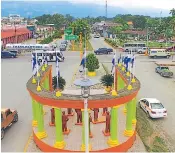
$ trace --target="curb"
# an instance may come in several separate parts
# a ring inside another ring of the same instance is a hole
[[[27,152],[28,147],[31,141],[33,134],[31,134],[28,139],[26,144],[24,148],[24,151],[22,152]]]

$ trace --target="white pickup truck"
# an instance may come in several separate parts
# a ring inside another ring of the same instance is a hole
[[[149,51],[149,48],[148,47],[144,47],[140,49],[138,49],[137,53],[140,54],[145,54],[146,51]]]

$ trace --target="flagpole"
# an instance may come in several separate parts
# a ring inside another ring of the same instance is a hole
[[[35,45],[35,50],[36,58],[36,62],[37,74],[37,78],[38,78],[37,82],[38,80],[37,85],[38,83],[37,87],[37,91],[41,91],[41,88],[39,84],[39,79],[40,75],[38,71],[39,71],[38,68],[38,59],[36,49],[36,43]]]
[[[57,89],[56,96],[59,97],[62,95],[60,91],[59,90],[59,75],[58,77],[59,67],[57,54],[57,50],[55,51],[56,55],[56,70],[57,84]]]
[[[34,60],[33,59],[36,57],[33,57],[33,49],[31,52],[32,58],[32,74],[33,78],[32,79],[32,83],[35,84],[36,82],[36,80],[34,76],[34,72],[35,68],[34,64]],[[34,66],[34,67],[33,68],[33,66]]]
[[[114,67],[114,91],[116,88],[116,83],[115,85],[116,75],[116,51],[115,49],[115,54]]]
[[[85,80],[87,76],[86,75],[86,32],[85,30],[85,35],[84,46],[84,50],[85,54],[84,52],[85,56]]]

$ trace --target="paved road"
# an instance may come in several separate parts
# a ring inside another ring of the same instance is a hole
[[[1,151],[5,152],[9,152],[13,151],[18,152],[23,152],[24,148],[25,145],[32,131],[31,125],[32,119],[32,110],[31,99],[26,89],[26,83],[31,76],[32,75],[31,68],[31,57],[29,56],[20,56],[19,58],[15,59],[2,59],[2,68],[2,83],[1,87],[2,91],[2,105],[1,103],[2,108],[8,108],[17,109],[19,113],[19,121],[13,125],[6,131],[4,139],[1,142],[1,147],[2,147]],[[79,53],[73,52],[64,52],[65,58],[65,62],[60,63],[60,69],[61,77],[62,75],[65,79],[67,83],[70,83],[71,78],[74,71],[77,66],[80,62],[80,58]],[[53,77],[55,74],[55,63],[52,63],[53,67]]]
[[[164,78],[160,76],[161,75],[155,73],[155,67],[156,67],[154,63],[155,60],[149,59],[148,57],[142,56],[138,56],[136,62],[136,75],[140,81],[141,83],[141,87],[140,91],[138,95],[138,99],[145,97],[150,97],[159,99],[164,105],[167,109],[168,113],[168,117],[163,119],[154,120],[152,121],[153,125],[158,127],[157,128],[161,131],[163,132],[168,139],[170,144],[172,145],[172,148],[175,152],[175,110],[174,112],[175,106],[175,75],[174,78]],[[91,40],[92,46],[96,49],[100,48],[101,47],[111,47],[103,41],[103,38],[92,38]],[[98,55],[99,60],[102,62],[106,62],[108,66],[109,70],[111,68],[112,64],[111,65],[111,60],[113,55]],[[175,68],[171,67],[170,69],[175,73]],[[163,60],[168,61],[168,59],[157,59],[158,61]],[[118,51],[117,55],[121,54]]]

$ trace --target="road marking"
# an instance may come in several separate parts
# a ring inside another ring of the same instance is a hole
[[[28,139],[26,144],[24,148],[24,151],[22,152],[27,152],[27,150],[32,138],[32,134],[31,134]]]
[[[65,88],[66,88],[72,84],[75,79],[77,71],[78,71],[79,66],[78,64],[75,68],[75,72],[74,70],[73,75],[71,81],[67,84]]]

